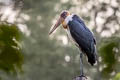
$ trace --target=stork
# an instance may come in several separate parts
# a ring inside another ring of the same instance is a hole
[[[62,11],[58,20],[54,26],[50,29],[49,35],[52,34],[57,27],[61,25],[59,24],[62,24],[63,28],[66,30],[69,37],[75,44],[79,49],[81,51],[80,56],[80,65],[81,65],[80,69],[81,73],[80,71],[81,75],[79,76],[84,76],[83,69],[83,63],[82,58],[84,53],[87,57],[88,58],[88,62],[93,66],[96,62],[97,60],[96,47],[96,41],[94,37],[92,32],[87,28],[83,20],[80,19],[79,16],[78,16],[75,14],[70,14],[70,12],[65,10],[63,11]]]

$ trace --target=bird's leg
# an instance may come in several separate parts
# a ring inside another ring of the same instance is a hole
[[[83,67],[83,60],[82,57],[83,59],[83,54],[81,52],[80,55],[80,76],[84,76]]]
[[[79,80],[86,80],[88,78],[84,75],[83,66],[83,53],[80,53],[80,74],[79,78],[78,76]]]
[[[83,53],[80,53],[80,75],[74,78],[74,80],[87,80],[87,78],[84,74],[83,67]]]

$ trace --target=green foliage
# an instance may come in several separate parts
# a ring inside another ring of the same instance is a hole
[[[118,37],[110,37],[112,38],[103,39],[102,44],[101,43],[99,51],[102,58],[102,62],[101,63],[106,66],[102,68],[104,69],[102,70],[103,74],[106,74],[103,76],[108,76],[115,68],[115,66],[117,62],[116,54],[119,52],[115,50],[119,50],[120,42],[120,38]]]
[[[23,55],[21,51],[20,40],[21,36],[20,38],[20,32],[16,26],[17,25],[9,24],[4,23],[0,24],[0,69],[8,73],[15,73],[18,71],[16,70],[21,70],[21,67],[23,63]]]
[[[112,80],[120,80],[120,73],[117,73],[114,79]]]

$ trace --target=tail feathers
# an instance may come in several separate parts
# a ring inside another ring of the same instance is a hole
[[[87,54],[88,60],[88,61],[93,67],[96,62],[96,55],[94,54],[89,54],[88,56]]]
[[[88,62],[93,66],[96,62],[97,60],[96,47],[94,44],[94,42],[92,42],[91,45],[89,53],[87,54],[88,58]]]

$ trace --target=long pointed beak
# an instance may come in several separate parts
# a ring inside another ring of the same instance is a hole
[[[58,26],[60,26],[61,22],[61,18],[59,18],[55,25],[50,29],[49,34],[50,35],[55,31]]]

